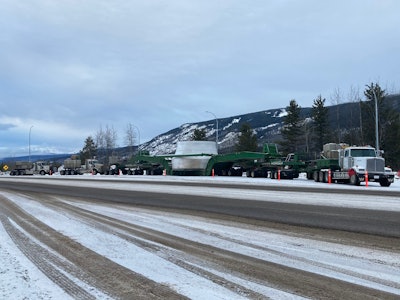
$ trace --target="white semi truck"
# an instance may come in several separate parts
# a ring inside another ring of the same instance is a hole
[[[10,175],[12,176],[27,175],[33,175],[38,174],[42,175],[51,174],[52,166],[43,161],[32,162],[16,161],[15,164],[14,168],[10,171]]]
[[[349,183],[355,185],[359,185],[367,180],[373,182],[379,182],[379,185],[389,187],[394,181],[394,173],[385,171],[385,160],[376,149],[370,146],[350,146],[343,144],[328,143],[324,145],[321,155],[321,159],[315,160],[309,167],[307,171],[308,178],[313,178],[315,181],[328,182],[330,178],[334,182],[340,182]]]
[[[87,173],[91,173],[95,175],[99,173],[103,175],[104,169],[104,165],[98,162],[98,160],[93,158],[94,159],[86,159],[84,165],[82,165],[81,160],[78,155],[74,155],[69,158],[65,160],[63,165],[60,169],[60,175],[81,175]]]
[[[59,168],[60,175],[81,175],[86,173],[90,173],[94,175],[100,174],[111,175],[119,175],[120,171],[117,166],[118,158],[115,156],[110,156],[108,159],[109,163],[107,164],[100,163],[96,158],[86,159],[84,164],[82,166],[81,158],[77,155],[72,155],[71,158],[64,160],[63,166]]]

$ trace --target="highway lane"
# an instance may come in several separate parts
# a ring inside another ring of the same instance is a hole
[[[120,181],[111,180],[107,182],[111,187],[106,189],[100,189],[93,187],[74,186],[75,179],[69,181],[69,185],[46,184],[46,180],[39,180],[35,183],[29,182],[22,177],[12,181],[1,178],[0,183],[0,189],[18,191],[26,193],[32,192],[53,195],[69,196],[100,201],[132,204],[156,208],[163,208],[185,210],[199,212],[213,213],[256,220],[275,222],[285,224],[362,233],[400,238],[400,212],[390,211],[314,205],[283,203],[267,199],[262,201],[252,200],[235,199],[228,196],[224,198],[211,197],[207,195],[188,195],[157,192],[152,191],[152,184],[173,185],[180,189],[177,185],[206,186],[213,189],[226,188],[242,188],[268,190],[273,190],[280,193],[291,192],[295,191],[299,193],[320,193],[321,198],[326,197],[327,190],[322,188],[294,187],[284,187],[280,186],[278,191],[276,186],[258,186],[242,184],[217,184],[188,182],[142,181],[141,184],[148,186],[148,191],[130,191],[111,188],[112,184]],[[353,190],[341,190],[329,189],[329,193],[342,195],[346,193],[349,197],[353,194],[366,193],[365,189]],[[381,197],[383,192],[370,190],[368,195],[378,192]],[[399,192],[389,192],[388,195],[392,196]],[[105,181],[101,180],[97,184],[102,185]]]

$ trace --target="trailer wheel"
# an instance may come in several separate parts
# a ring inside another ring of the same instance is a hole
[[[320,171],[319,174],[319,181],[321,182],[328,183],[328,172],[324,171]]]
[[[319,182],[319,172],[318,171],[314,171],[313,174],[313,178],[315,182]]]
[[[323,171],[319,171],[318,174],[318,181],[320,182],[324,182],[324,172]]]
[[[351,175],[350,178],[350,182],[352,185],[359,186],[360,184],[359,177],[358,179],[357,173],[356,175],[355,173]]]
[[[42,170],[38,173],[43,176],[47,173],[43,170]]]

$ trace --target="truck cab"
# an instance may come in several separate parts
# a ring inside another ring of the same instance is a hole
[[[342,169],[347,170],[354,168],[359,168],[365,171],[367,164],[367,160],[373,160],[377,162],[380,161],[382,162],[382,172],[384,165],[384,161],[382,157],[377,158],[376,152],[374,148],[366,147],[348,147],[343,150],[344,154],[340,155],[341,161],[341,165]]]
[[[385,160],[377,154],[375,148],[368,146],[358,147],[352,146],[354,147],[348,147],[339,151],[339,164],[342,170],[348,173],[350,183],[357,185],[361,182],[366,180],[366,175],[368,175],[368,181],[374,181],[378,182],[383,186],[389,186],[394,181],[394,177],[385,172]]]

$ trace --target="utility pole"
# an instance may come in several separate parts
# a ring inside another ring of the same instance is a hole
[[[376,94],[373,86],[372,85],[372,90],[375,102],[375,130],[376,146],[376,150],[379,154],[379,138],[378,121],[378,102]]]

